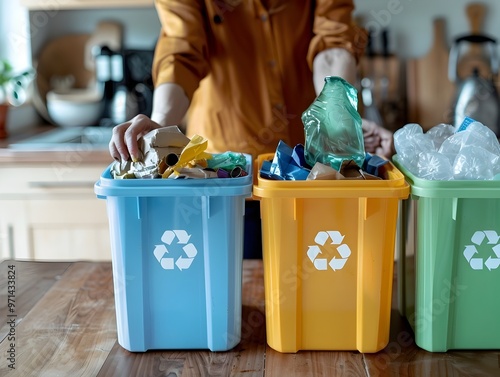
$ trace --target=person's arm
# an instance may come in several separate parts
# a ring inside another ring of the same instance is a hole
[[[138,145],[138,139],[149,131],[161,127],[180,124],[186,113],[193,95],[200,82],[207,74],[209,70],[207,60],[208,52],[205,21],[204,16],[205,12],[203,3],[196,0],[155,0],[155,5],[162,27],[156,46],[152,70],[153,80],[155,85],[151,118],[144,115],[138,115],[132,119],[114,127],[112,138],[109,145],[110,155],[117,160],[139,159],[141,157]]]
[[[314,59],[313,64],[313,80],[316,94],[319,94],[323,88],[325,76],[336,76],[341,77],[352,85],[356,82],[356,77],[357,73],[356,68],[356,61],[353,55],[345,49],[341,48],[331,48],[319,52]]]
[[[367,41],[367,33],[355,25],[352,18],[352,13],[354,9],[354,4],[352,0],[317,0],[314,23],[314,36],[309,46],[308,61],[313,73],[313,79],[315,90],[317,94],[322,90],[325,76],[339,76],[355,86],[357,71],[357,64],[365,49]],[[362,123],[365,148],[367,152],[373,153],[390,158],[394,152],[392,132],[373,122],[363,119]]]
[[[355,61],[354,66],[358,62],[360,57],[364,52],[368,39],[366,31],[357,26],[353,21],[354,4],[353,0],[317,0],[315,5],[313,27],[313,36],[309,44],[307,59],[310,68],[313,69],[313,62],[317,55],[326,50],[333,49],[341,49],[346,50],[354,57]]]
[[[316,94],[320,93],[324,85],[324,78],[327,76],[336,76],[341,77],[353,85],[356,81],[356,61],[353,55],[347,50],[338,48],[332,48],[319,52],[316,56],[313,62],[313,78]],[[366,119],[362,119],[362,123],[365,151],[389,158],[394,154],[393,137],[393,133],[382,126]]]

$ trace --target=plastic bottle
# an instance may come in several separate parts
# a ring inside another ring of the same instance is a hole
[[[310,166],[314,166],[317,161],[338,170],[344,160],[354,160],[358,166],[362,167],[365,157],[364,143],[361,117],[357,110],[357,90],[351,84],[339,77],[333,76],[327,76],[322,91],[309,107],[303,112],[302,116],[305,132],[305,159]]]

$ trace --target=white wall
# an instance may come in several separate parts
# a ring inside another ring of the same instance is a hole
[[[0,1],[0,59],[7,59],[17,69],[22,70],[29,67],[31,64],[28,12],[20,5],[17,0],[9,1]]]
[[[104,20],[112,20],[120,22],[123,26],[124,47],[129,48],[154,48],[155,43],[160,29],[160,23],[155,8],[149,8],[108,9],[94,10],[62,10],[50,12],[38,11],[32,11],[30,15],[32,34],[32,49],[35,56],[42,46],[49,40],[61,35],[71,33],[85,33],[89,34],[94,31],[99,21]]]
[[[388,28],[391,33],[391,49],[402,57],[417,57],[425,54],[432,44],[432,18],[437,17],[445,17],[447,26],[447,34],[449,45],[455,37],[469,32],[470,28],[465,13],[465,7],[471,1],[461,0],[355,0],[356,9],[355,16],[363,19],[365,24]],[[64,32],[91,32],[99,19],[122,19],[127,25],[125,32],[126,42],[131,48],[154,43],[160,25],[153,8],[147,9],[64,11],[55,9],[32,13],[31,26],[33,41],[33,51],[37,51],[46,40]],[[0,58],[7,57],[16,64],[25,65],[29,62],[30,43],[28,29],[29,22],[27,10],[19,4],[19,0],[1,0],[0,5]],[[484,32],[500,39],[500,23],[494,21],[500,17],[500,2],[496,0],[484,0],[479,2],[487,6],[488,10],[484,23]]]
[[[58,10],[52,1],[46,4],[52,4],[51,8],[46,10],[29,12],[20,4],[19,0],[0,0],[0,58],[6,58],[20,69],[27,67],[31,62],[31,54],[36,55],[40,49],[48,40],[67,33],[92,33],[99,20],[115,20],[124,23],[124,41],[127,48],[153,48],[159,32],[160,24],[154,8],[103,9],[99,10]]]

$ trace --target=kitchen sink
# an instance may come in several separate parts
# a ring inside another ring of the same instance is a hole
[[[56,150],[80,147],[85,147],[86,149],[107,150],[112,134],[113,127],[99,127],[90,126],[86,127],[71,127],[54,129],[35,136],[30,137],[9,145],[10,148],[28,150]]]

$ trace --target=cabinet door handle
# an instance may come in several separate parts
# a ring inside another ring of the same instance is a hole
[[[65,181],[61,182],[53,181],[32,181],[28,183],[29,187],[34,188],[93,188],[95,182],[91,181]]]

